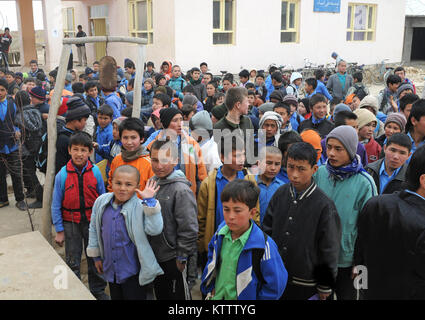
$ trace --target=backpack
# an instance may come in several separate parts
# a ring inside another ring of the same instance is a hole
[[[24,107],[21,113],[17,114],[15,120],[15,124],[20,128],[23,133],[23,143],[27,149],[31,154],[35,154],[37,151],[41,143],[41,137],[46,130],[46,126],[43,123],[40,112],[36,109],[31,107]]]
[[[365,90],[363,85],[359,86],[354,85],[355,89],[354,94],[357,96],[361,95],[359,96],[363,97],[367,96],[367,92]]]

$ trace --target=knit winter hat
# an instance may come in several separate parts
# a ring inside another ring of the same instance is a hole
[[[306,130],[301,133],[300,136],[304,142],[311,144],[313,147],[317,152],[317,162],[318,162],[321,156],[322,151],[321,140],[322,140],[318,132],[314,130],[310,129],[311,130]]]
[[[290,79],[290,83],[292,83],[296,80],[298,79],[302,79],[303,78],[301,73],[297,72],[293,72],[291,75]]]
[[[273,111],[273,108],[275,104],[276,103],[268,102],[266,103],[265,103],[259,106],[258,109],[260,113],[264,114],[268,111]]]
[[[277,113],[273,111],[268,111],[264,113],[264,114],[261,118],[259,124],[259,128],[261,129],[263,125],[266,120],[275,120],[278,127],[278,132],[280,132],[280,130],[283,124],[283,120],[281,116]]]
[[[282,91],[278,90],[274,90],[270,95],[270,100],[273,99],[275,99],[279,101],[283,101],[284,97],[284,95]]]
[[[223,104],[221,105],[219,105],[212,108],[211,113],[214,117],[218,120],[222,119],[226,114],[227,113],[227,109],[225,105]]]
[[[170,123],[174,116],[178,114],[182,114],[180,110],[175,108],[170,107],[168,108],[164,108],[160,110],[160,120],[162,124],[165,129],[169,127]]]
[[[88,118],[91,113],[90,109],[81,98],[77,96],[72,96],[74,97],[69,98],[67,102],[67,112],[65,116],[66,122],[83,118]]]
[[[363,98],[361,102],[360,101],[359,109],[367,107],[372,107],[375,111],[375,115],[377,115],[379,110],[378,100],[375,96],[369,95],[367,95],[367,96]]]
[[[143,84],[147,82],[150,84],[151,84],[153,90],[154,86],[155,88],[155,84],[153,80],[154,79],[149,78],[145,79],[145,80]]]
[[[213,130],[213,126],[212,121],[209,114],[207,110],[203,110],[199,112],[198,112],[191,118],[190,123],[190,127],[194,130],[198,129]]]
[[[46,91],[41,87],[33,87],[29,93],[32,96],[38,99],[45,101],[46,99]]]
[[[402,133],[403,131],[404,133],[406,124],[407,121],[403,113],[391,113],[390,114],[389,113],[385,122],[385,126],[384,127],[389,123],[396,123],[400,128]]]
[[[358,128],[360,129],[362,128],[369,123],[374,121],[377,122],[377,119],[375,115],[367,109],[363,108],[364,109],[358,109],[353,112],[358,116],[357,122],[358,120]]]
[[[351,113],[351,109],[345,104],[341,103],[337,105],[336,104],[333,115],[335,117],[336,114],[342,111],[350,111]]]
[[[183,99],[182,104],[189,104],[193,106],[193,105],[198,103],[198,100],[196,96],[188,94],[189,95],[185,95]]]
[[[398,98],[399,98],[400,94],[404,91],[409,89],[413,91],[411,92],[414,92],[414,90],[413,86],[409,83],[404,83],[402,84],[398,87],[398,88],[396,93]]]
[[[283,98],[282,102],[283,101],[284,103],[298,105],[298,100],[294,95],[288,94]]]
[[[119,127],[123,120],[124,122],[124,120],[128,118],[124,116],[121,116],[117,118],[112,121],[112,123],[117,125]]]
[[[345,125],[341,125],[332,130],[327,136],[326,139],[326,143],[330,138],[334,138],[341,142],[349,154],[351,161],[356,155],[358,144],[358,135],[356,131],[353,127]]]
[[[65,80],[69,82],[72,82],[72,74],[71,73],[67,73],[65,77]]]
[[[85,75],[93,74],[94,72],[94,70],[89,67],[86,67],[85,70]]]

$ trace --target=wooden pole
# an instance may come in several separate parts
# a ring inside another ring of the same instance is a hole
[[[63,44],[79,44],[97,42],[120,42],[133,43],[137,44],[146,45],[147,43],[147,39],[133,37],[111,36],[93,36],[89,37],[69,38],[64,38],[63,40]]]
[[[132,117],[136,118],[140,118],[141,106],[142,92],[143,70],[144,63],[143,61],[145,54],[145,46],[140,44],[138,46],[138,54],[136,64],[136,73],[135,78],[134,95],[133,104]]]
[[[62,92],[65,85],[65,75],[66,77],[68,63],[71,50],[71,44],[64,44],[62,50],[58,72],[54,89],[53,97],[52,98],[47,121],[48,145],[48,151],[46,175],[43,194],[43,203],[41,225],[41,233],[50,244],[51,242],[51,206],[53,189],[54,185],[55,171],[56,147],[57,135],[57,130],[56,119],[61,101]]]

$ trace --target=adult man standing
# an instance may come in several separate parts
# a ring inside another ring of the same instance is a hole
[[[78,66],[82,66],[82,61],[84,64],[84,66],[87,66],[87,61],[85,44],[83,43],[81,44],[76,44],[78,52]],[[76,37],[87,37],[86,33],[82,30],[82,26],[80,25],[78,25],[78,32],[76,35]]]
[[[10,46],[12,42],[12,37],[10,34],[10,30],[7,26],[4,30],[4,33],[0,35],[0,54],[4,60],[5,66],[8,66],[8,54]]]

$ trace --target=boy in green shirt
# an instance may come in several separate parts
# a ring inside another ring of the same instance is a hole
[[[287,273],[275,243],[271,238],[266,236],[252,219],[257,211],[256,206],[260,191],[258,187],[251,181],[236,179],[227,184],[220,195],[223,206],[224,221],[220,225],[209,244],[208,261],[202,276],[201,290],[203,294],[207,295],[207,299],[220,300],[275,300],[281,298],[287,282]]]

